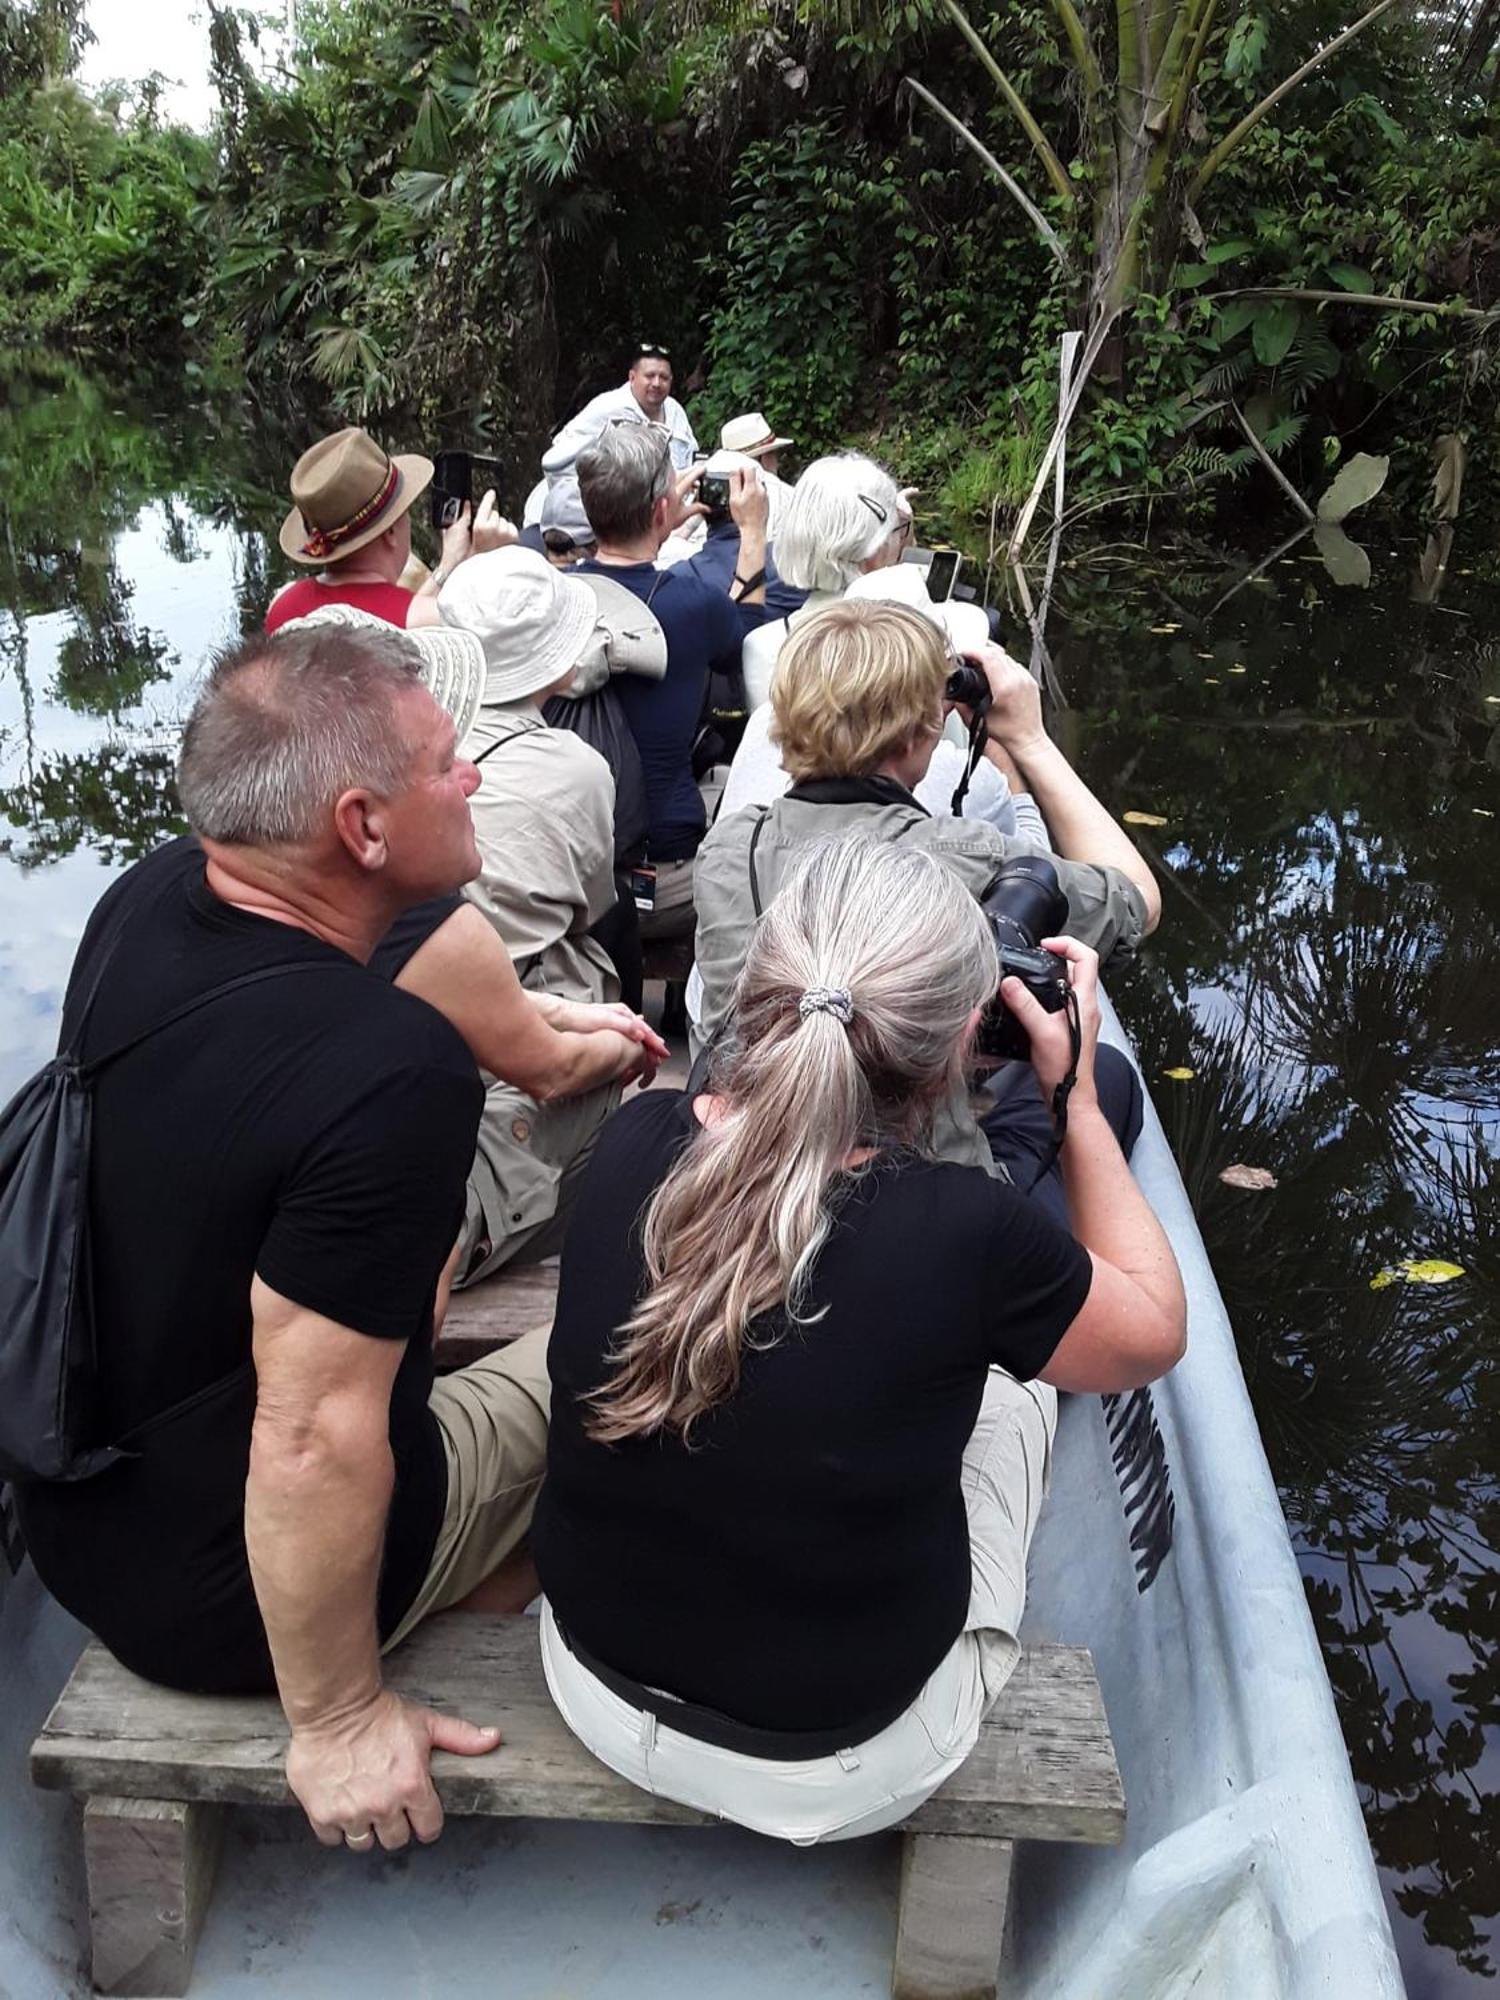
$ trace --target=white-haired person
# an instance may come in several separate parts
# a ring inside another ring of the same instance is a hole
[[[653,1092],[627,1106],[607,1127],[581,1193],[549,1349],[553,1427],[532,1536],[543,1589],[542,1656],[552,1697],[572,1731],[603,1762],[649,1792],[799,1844],[852,1837],[899,1823],[963,1763],[1018,1658],[1028,1550],[1047,1485],[1058,1390],[1117,1393],[1154,1381],[1185,1351],[1185,1297],[1170,1246],[1133,1178],[1093,1087],[1098,1017],[1096,955],[1067,938],[1048,941],[1068,966],[1081,1034],[1061,1162],[1072,1229],[985,1174],[931,1157],[935,1111],[962,1083],[976,1021],[998,985],[997,953],[982,911],[934,853],[845,839],[804,855],[760,925],[741,980],[736,1041],[700,1095]],[[1075,1061],[1067,1024],[1008,981],[1002,992],[1025,1026],[1039,1090],[1048,1096]]]
[[[758,919],[810,845],[852,833],[937,853],[976,900],[988,895],[1003,864],[1038,851],[1034,840],[1004,834],[985,820],[929,812],[916,796],[942,733],[950,659],[936,625],[906,606],[845,599],[829,603],[795,626],[778,663],[772,693],[773,739],[792,785],[768,804],[720,815],[698,851],[694,1053],[717,1041],[731,1026],[736,988]],[[1067,932],[1105,958],[1134,951],[1160,920],[1160,892],[1140,851],[1045,734],[1036,682],[996,646],[975,652],[991,688],[983,729],[1017,767],[1050,832],[1047,856],[1067,905]],[[965,1099],[944,1119],[943,1156],[1027,1179],[1037,1136],[1009,1078],[996,1083],[997,1101],[981,1126]],[[1131,1065],[1107,1057],[1102,1074],[1109,1091],[1133,1089]]]

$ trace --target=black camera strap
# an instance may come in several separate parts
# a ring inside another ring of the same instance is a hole
[[[1070,984],[1063,1004],[1070,1036],[1071,1058],[1068,1070],[1052,1092],[1049,1105],[1054,1131],[1053,1140],[1048,1154],[1024,1191],[1030,1193],[1058,1162],[1067,1132],[1068,1103],[1077,1081],[1077,1069],[1082,1047],[1081,1021],[1076,994]]]
[[[952,797],[950,808],[953,817],[960,817],[973,775],[984,752],[986,737],[985,710],[976,710],[969,727],[969,746],[966,767]]]

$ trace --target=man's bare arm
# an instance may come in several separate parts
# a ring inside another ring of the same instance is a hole
[[[278,1688],[292,1731],[287,1779],[321,1842],[376,1838],[388,1849],[437,1838],[444,1817],[428,1769],[434,1746],[478,1755],[495,1748],[499,1733],[403,1701],[382,1686],[375,1600],[394,1474],[387,1433],[391,1392],[403,1343],[369,1338],[295,1304],[256,1278],[251,1288],[257,1396],[245,1500],[245,1537],[252,1579],[267,1634]]]
[[[395,984],[426,1000],[444,1014],[463,1037],[481,1068],[542,1102],[575,1095],[612,1081],[630,1079],[642,1071],[648,1051],[644,1042],[613,1030],[583,1033],[554,1029],[520,984],[504,944],[481,912],[466,903],[431,934],[401,969]]]

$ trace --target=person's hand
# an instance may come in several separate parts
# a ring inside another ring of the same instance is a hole
[[[1030,1044],[1030,1058],[1044,1101],[1051,1105],[1053,1093],[1074,1065],[1071,1034],[1066,1011],[1048,1012],[1016,976],[1003,978],[999,996],[1025,1030]],[[1076,1079],[1070,1106],[1094,1100],[1094,1062],[1100,1027],[1098,995],[1098,953],[1069,937],[1042,939],[1042,948],[1065,960],[1078,1011],[1081,1044],[1076,1064]]]
[[[675,474],[667,525],[669,532],[675,532],[691,519],[707,519],[708,508],[691,497],[695,492],[704,468],[701,460]]]
[[[473,516],[471,554],[485,553],[518,542],[518,530],[513,523],[499,513],[494,489],[485,492]]]
[[[663,1057],[658,1055],[654,1047],[628,1041],[629,1058],[616,1079],[623,1085],[638,1084],[641,1089],[649,1088],[659,1071]]]
[[[769,494],[757,471],[738,468],[729,473],[729,504],[731,517],[740,530],[742,542],[747,538],[764,540],[769,520]]]
[[[335,1722],[294,1728],[286,1760],[287,1784],[303,1808],[318,1840],[329,1847],[347,1843],[357,1851],[370,1851],[375,1844],[392,1851],[406,1846],[413,1834],[426,1844],[440,1834],[445,1814],[431,1779],[430,1760],[434,1748],[474,1756],[494,1751],[501,1739],[497,1728],[480,1726],[406,1701],[389,1689],[381,1689],[371,1701]]]
[[[582,1033],[608,1031],[616,1033],[648,1050],[659,1064],[669,1056],[668,1046],[644,1018],[620,1002],[610,1003],[567,1003],[567,1012],[560,1020],[555,1018],[553,1024],[570,1031]]]
[[[473,552],[473,528],[470,504],[464,501],[455,520],[442,533],[440,558],[436,573],[445,577]]]
[[[1045,738],[1040,687],[1029,671],[997,645],[987,643],[963,655],[983,670],[991,691],[991,702],[985,718],[987,735],[1013,754]]]

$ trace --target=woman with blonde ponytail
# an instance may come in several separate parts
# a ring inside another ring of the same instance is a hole
[[[983,1170],[933,1159],[928,1142],[940,1111],[964,1090],[972,1030],[996,988],[996,951],[983,914],[954,872],[923,849],[852,838],[814,849],[790,875],[757,931],[736,996],[736,1031],[700,1097],[654,1091],[631,1102],[605,1130],[582,1190],[566,1252],[549,1357],[554,1399],[548,1469],[534,1525],[548,1684],[568,1725],[603,1761],[648,1790],[802,1844],[896,1824],[960,1765],[1017,1657],[1027,1551],[1046,1482],[1058,1387],[1115,1391],[1155,1379],[1182,1352],[1183,1298],[1169,1247],[1135,1186],[1093,1088],[1097,958],[1071,939],[1050,942],[1069,961],[1083,1037],[1061,1162],[1075,1233]],[[1037,1079],[1047,1098],[1074,1058],[1065,1024],[1007,982],[1006,997],[1031,1034]]]

